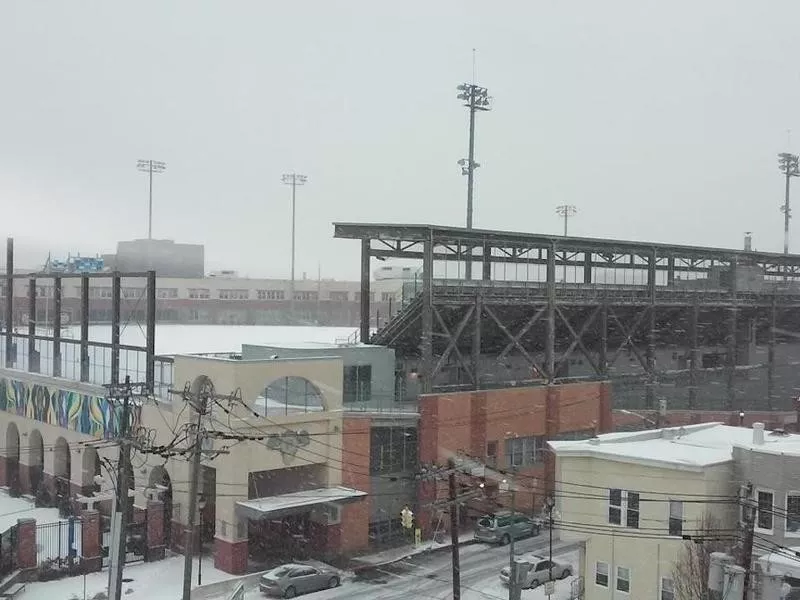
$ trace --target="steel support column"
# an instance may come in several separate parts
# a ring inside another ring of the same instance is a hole
[[[90,281],[87,275],[81,276],[81,312],[80,339],[80,381],[86,382],[89,381],[89,353],[88,349],[89,323]]]
[[[583,279],[584,284],[592,284],[592,253],[588,251],[584,253]]]
[[[14,281],[13,277],[14,269],[14,251],[13,238],[7,238],[6,280],[5,305],[5,360],[6,368],[13,368],[15,360],[14,353],[14,339],[13,335],[14,327],[14,313],[13,309],[14,299]]]
[[[28,346],[27,350],[28,362],[28,372],[38,373],[40,371],[38,358],[39,354],[36,349],[37,301],[37,282],[36,278],[30,278],[28,289]]]
[[[545,358],[548,382],[552,383],[556,376],[555,368],[556,364],[555,357],[555,319],[556,289],[556,250],[555,243],[551,243],[547,253],[547,270],[546,274],[547,280],[547,312],[546,327]]]
[[[111,385],[118,385],[120,380],[119,376],[120,372],[120,332],[121,310],[121,278],[119,272],[114,272],[112,279],[112,303],[111,326]]]
[[[601,307],[601,312],[600,316],[601,320],[600,325],[600,344],[598,362],[601,375],[605,378],[608,374],[608,305],[604,302]]]
[[[473,335],[472,342],[472,361],[473,377],[476,390],[481,388],[481,350],[482,342],[481,338],[482,332],[482,318],[483,314],[482,301],[482,297],[479,292],[475,298]]]
[[[146,384],[148,392],[152,394],[155,389],[155,346],[157,307],[156,294],[156,271],[150,270],[147,275],[146,291],[147,295],[146,306]]]
[[[491,252],[492,248],[489,243],[484,242],[483,247],[482,279],[482,280],[487,281],[491,281]]]
[[[371,239],[361,239],[361,259],[360,302],[360,339],[361,343],[369,343],[370,339],[370,325],[371,321],[370,316],[370,257]]]
[[[433,268],[433,232],[431,231],[423,243],[422,294],[422,304],[421,319],[422,323],[421,340],[421,359],[420,372],[422,379],[422,393],[431,393],[433,385],[432,377],[433,369]]]
[[[697,398],[697,371],[699,355],[698,342],[699,306],[696,301],[691,309],[689,323],[689,383],[688,408],[691,410],[695,409]]]
[[[657,409],[655,389],[656,383],[656,363],[655,359],[656,339],[656,262],[657,258],[654,250],[649,257],[647,277],[647,283],[649,307],[648,322],[649,320],[647,341],[646,364],[647,376],[645,406],[649,409]]]
[[[727,355],[726,359],[727,375],[727,410],[734,410],[736,403],[735,376],[737,347],[737,320],[738,322],[737,297],[738,278],[737,267],[738,259],[735,255],[730,262],[730,287],[732,299],[732,306],[728,309],[727,338]]]
[[[62,309],[62,277],[56,276],[53,281],[54,314],[53,319],[53,336],[52,373],[54,377],[60,377],[62,374],[62,351],[61,347]]]
[[[667,286],[671,287],[674,286],[675,276],[675,260],[673,256],[668,257],[667,274]]]
[[[771,299],[770,324],[768,335],[768,350],[767,373],[767,397],[768,409],[772,411],[773,405],[773,401],[775,393],[774,387],[775,367],[775,351],[776,335],[775,331],[777,319],[777,299],[774,294]]]

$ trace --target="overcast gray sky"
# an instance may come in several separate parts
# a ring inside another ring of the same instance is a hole
[[[231,1],[137,2],[3,0],[0,9],[0,235],[16,235],[21,251],[90,253],[114,249],[115,241],[147,235],[147,181],[135,168],[137,158],[164,160],[169,168],[155,184],[155,236],[205,244],[208,268],[232,267],[250,275],[284,276],[288,271],[289,190],[279,182],[281,173],[295,169],[310,177],[298,204],[298,271],[316,275],[318,261],[325,276],[356,277],[358,243],[332,239],[332,220],[460,224],[464,222],[465,182],[456,161],[467,153],[467,114],[456,99],[456,85],[471,78],[471,48],[478,48],[478,80],[494,97],[494,111],[478,115],[476,227],[545,232],[561,230],[554,206],[567,202],[579,208],[570,230],[577,235],[740,247],[744,230],[752,230],[757,249],[782,249],[782,183],[774,155],[787,149],[787,129],[795,129],[793,151],[800,151],[800,2],[597,0],[518,2]],[[793,249],[800,251],[800,219],[795,219]]]

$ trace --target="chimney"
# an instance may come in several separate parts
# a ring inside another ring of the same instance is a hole
[[[744,245],[744,251],[749,252],[753,251],[752,250],[752,232],[745,232]]]
[[[753,445],[764,445],[764,423],[754,423],[752,427],[753,429]]]

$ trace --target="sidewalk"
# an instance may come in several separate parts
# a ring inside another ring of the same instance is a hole
[[[439,543],[432,541],[425,541],[418,545],[410,544],[367,555],[354,558],[351,561],[351,569],[355,572],[364,569],[372,568],[393,563],[415,555],[429,552],[433,552],[450,548],[452,544],[448,534],[446,541]],[[475,543],[473,532],[459,534],[459,546],[469,545]]]

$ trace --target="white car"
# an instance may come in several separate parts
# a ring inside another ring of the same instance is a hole
[[[522,589],[528,589],[535,588],[549,580],[552,572],[552,580],[563,580],[572,575],[573,571],[572,566],[568,563],[561,562],[554,560],[551,562],[547,559],[537,555],[530,555],[519,561],[518,568],[524,568],[527,563],[530,567],[523,577]],[[509,585],[510,575],[510,568],[507,566],[500,571],[500,579],[505,585]]]

